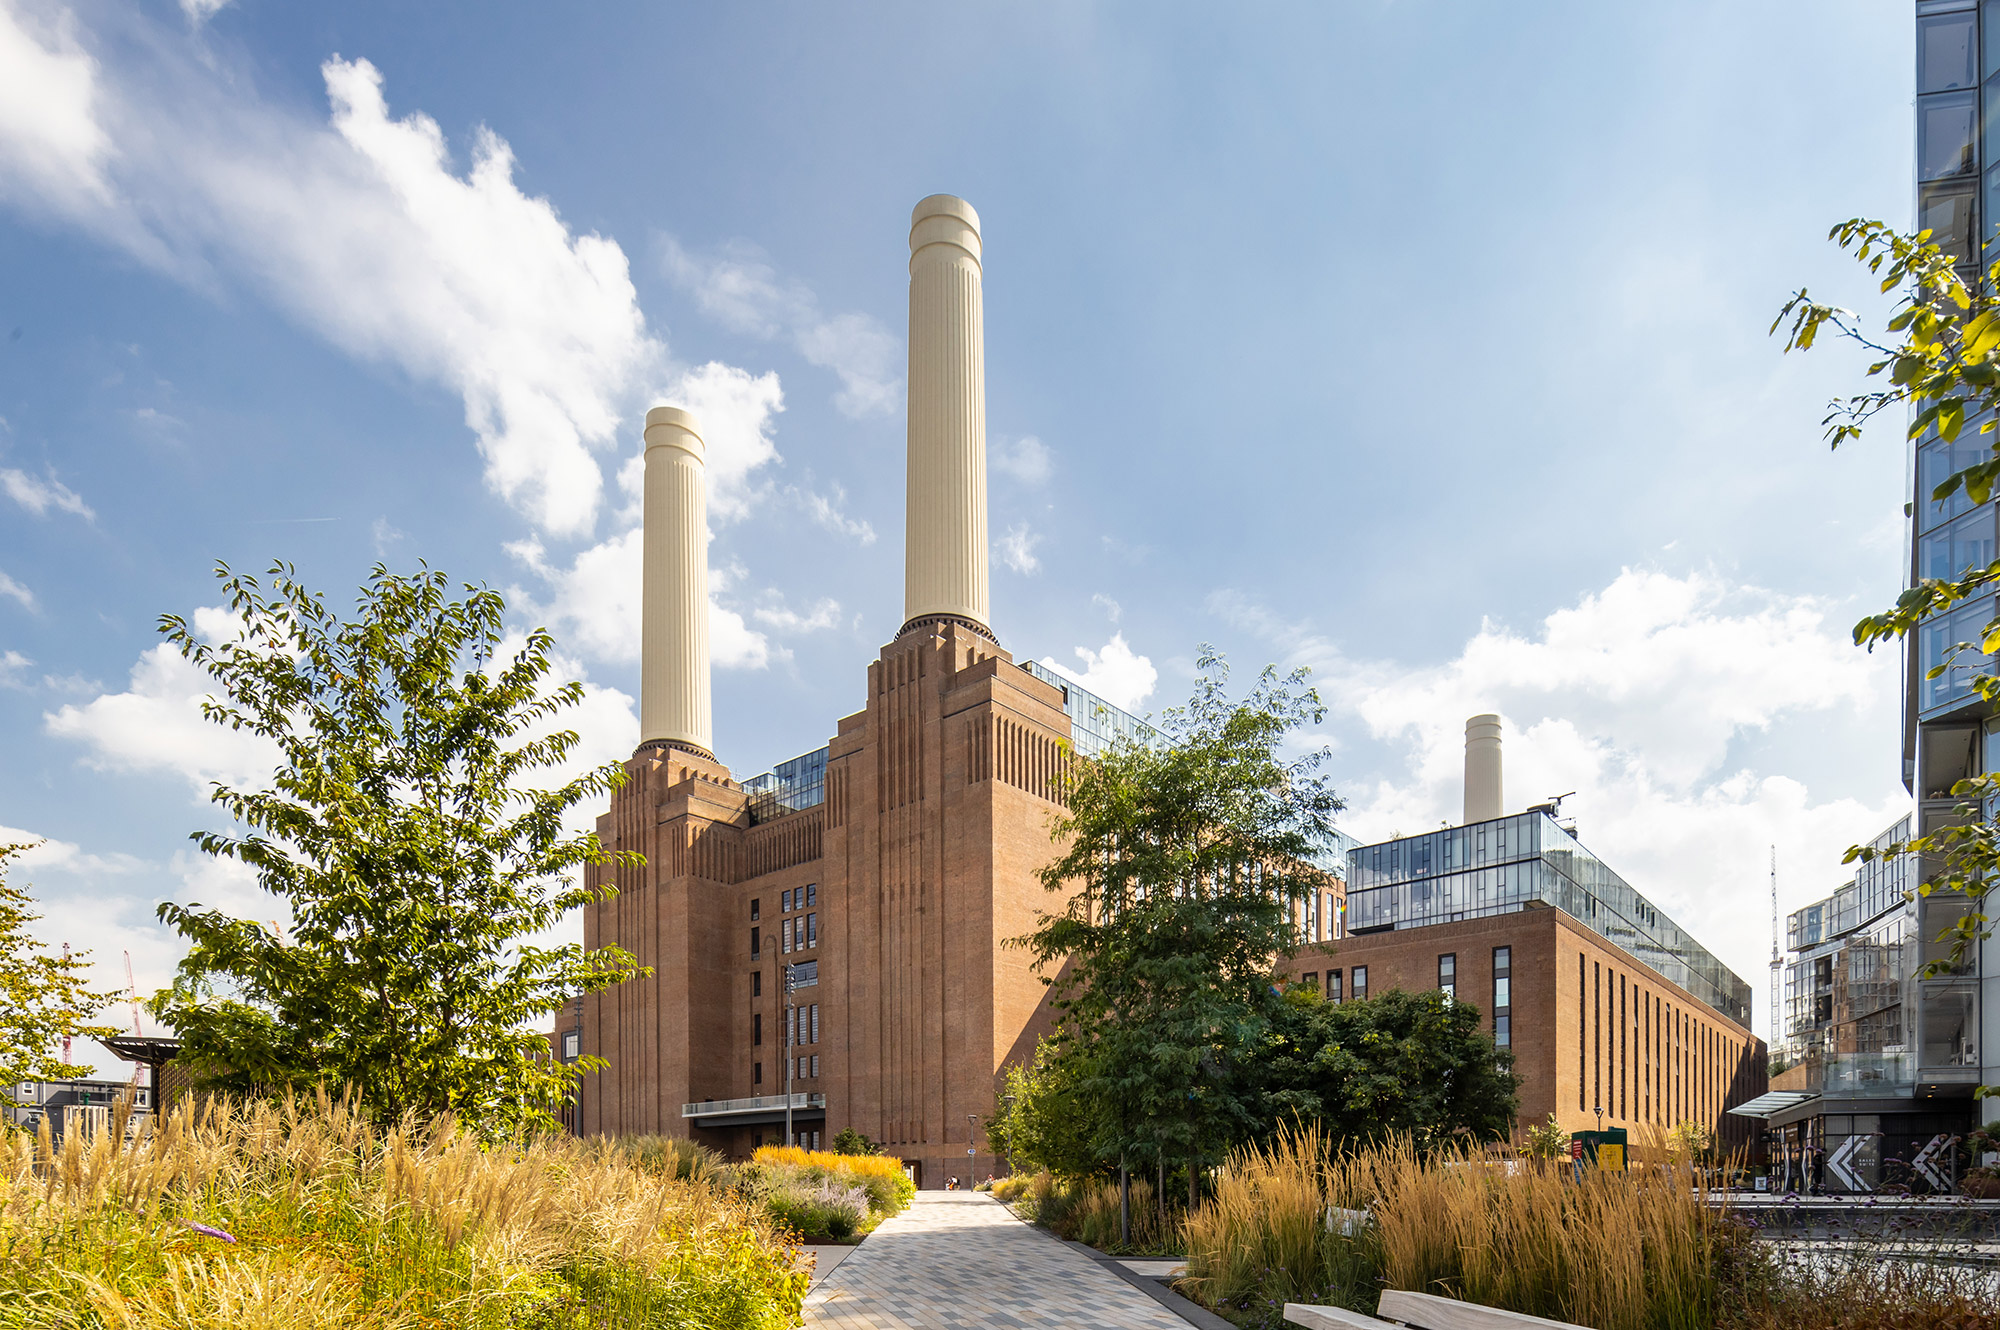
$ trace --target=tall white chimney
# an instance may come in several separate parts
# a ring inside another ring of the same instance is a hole
[[[940,618],[968,621],[990,637],[983,343],[982,248],[978,215],[968,202],[942,193],[924,199],[914,209],[910,241],[906,558],[906,629],[918,621]]]
[[[1501,737],[1501,718],[1491,713],[1472,716],[1466,721],[1464,767],[1464,824],[1496,819],[1503,815]]]
[[[643,518],[641,747],[670,746],[713,758],[708,619],[705,447],[696,418],[681,408],[660,406],[646,413]]]

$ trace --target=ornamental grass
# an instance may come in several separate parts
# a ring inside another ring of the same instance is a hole
[[[494,1146],[444,1120],[379,1131],[365,1115],[323,1095],[277,1103],[183,1102],[157,1121],[118,1110],[107,1131],[72,1130],[57,1147],[46,1132],[0,1136],[0,1326],[195,1330],[300,1328],[582,1330],[586,1327],[787,1327],[799,1324],[806,1277],[796,1269],[797,1248],[756,1206],[713,1184],[650,1171],[617,1152],[556,1135]]]

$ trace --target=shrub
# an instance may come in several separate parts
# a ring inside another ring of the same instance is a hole
[[[590,1153],[607,1153],[649,1173],[673,1179],[725,1184],[731,1180],[731,1170],[726,1160],[717,1152],[685,1138],[654,1136],[591,1138],[583,1144]]]
[[[785,1327],[798,1323],[805,1286],[793,1245],[755,1207],[714,1186],[644,1171],[614,1152],[555,1135],[489,1146],[444,1119],[379,1131],[368,1118],[323,1096],[280,1103],[183,1102],[164,1117],[130,1124],[122,1106],[108,1131],[67,1133],[57,1149],[46,1134],[0,1136],[0,1327],[266,1327],[366,1325],[375,1330],[526,1327],[561,1330],[608,1324],[638,1327]]]
[[[764,1146],[755,1151],[752,1164],[768,1168],[807,1170],[812,1176],[828,1178],[864,1189],[868,1196],[870,1209],[878,1216],[885,1217],[899,1212],[911,1202],[916,1189],[896,1157],[877,1155],[851,1155],[832,1152],[810,1151],[794,1146]]]
[[[800,1178],[786,1180],[774,1186],[764,1199],[765,1206],[776,1219],[795,1231],[802,1240],[827,1239],[844,1242],[853,1236],[869,1219],[870,1209],[868,1194],[860,1187],[844,1186],[830,1179],[812,1181]]]
[[[1181,1244],[1179,1215],[1162,1201],[1151,1182],[1134,1176],[1130,1185],[1130,1244],[1120,1245],[1120,1196],[1118,1183],[1100,1179],[1064,1180],[1045,1172],[1029,1175],[996,1180],[992,1189],[996,1198],[1015,1204],[1016,1212],[1062,1237],[1109,1251],[1177,1251]]]
[[[1025,1194],[1029,1185],[1029,1176],[1017,1174],[995,1179],[991,1185],[991,1194],[998,1200],[1010,1204]]]

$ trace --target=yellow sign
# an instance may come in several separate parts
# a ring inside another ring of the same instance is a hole
[[[1597,1148],[1597,1164],[1600,1169],[1610,1171],[1625,1171],[1625,1147],[1622,1143],[1600,1142]]]

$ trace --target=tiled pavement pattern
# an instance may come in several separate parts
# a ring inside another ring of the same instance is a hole
[[[1187,1330],[1186,1323],[1082,1253],[1014,1218],[1003,1205],[978,1192],[920,1191],[909,1209],[885,1222],[809,1293],[805,1301],[806,1326],[861,1330],[971,1330],[978,1328],[1090,1327],[1105,1330]]]

